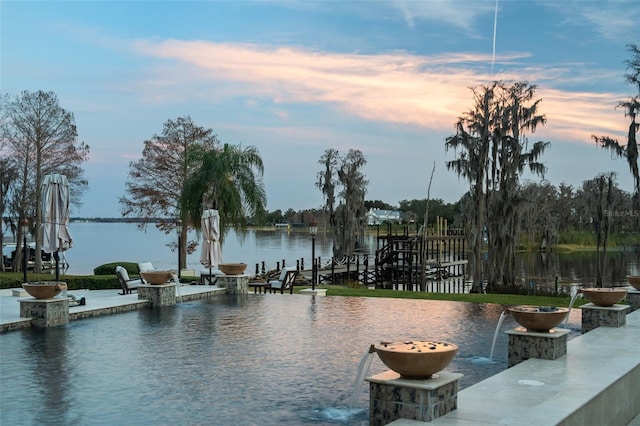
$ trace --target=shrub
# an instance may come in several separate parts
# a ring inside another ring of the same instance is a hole
[[[99,275],[83,276],[61,275],[59,281],[66,282],[69,290],[74,290],[85,289],[92,290],[119,289],[120,285],[115,274],[112,271],[111,275]],[[18,288],[22,288],[23,278],[22,272],[5,272],[0,274],[0,289]],[[29,281],[33,282],[38,281],[54,281],[55,277],[50,274],[39,274],[29,273],[27,277]]]
[[[125,268],[130,276],[139,274],[138,267],[137,263],[129,262],[113,262],[97,266],[94,270],[94,275],[114,275],[116,266],[121,266]]]

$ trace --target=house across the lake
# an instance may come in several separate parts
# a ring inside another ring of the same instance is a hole
[[[368,225],[379,225],[385,223],[396,223],[398,224],[402,223],[402,218],[400,210],[389,210],[377,209],[373,209],[368,211],[367,217],[367,221]]]

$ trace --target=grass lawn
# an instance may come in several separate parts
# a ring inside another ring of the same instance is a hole
[[[401,298],[451,301],[481,303],[493,303],[503,305],[523,305],[546,306],[568,307],[570,302],[570,297],[538,296],[517,295],[503,294],[469,294],[435,293],[409,291],[378,289],[351,288],[333,285],[323,285],[316,288],[327,289],[327,295],[336,296],[367,297]],[[581,298],[574,301],[574,307],[588,302]],[[308,287],[300,287],[296,286],[294,290],[296,293],[303,289]]]

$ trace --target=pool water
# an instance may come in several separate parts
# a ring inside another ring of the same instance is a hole
[[[207,301],[187,302],[171,307],[144,310],[72,322],[65,326],[47,329],[26,329],[0,335],[0,425],[105,425],[120,424],[153,425],[209,424],[222,425],[368,425],[368,386],[363,384],[354,409],[348,407],[359,363],[371,344],[381,341],[416,340],[451,341],[461,347],[447,370],[464,374],[459,387],[465,388],[506,368],[508,338],[503,332],[499,333],[493,360],[488,359],[495,328],[503,307],[498,305],[398,299],[270,295],[221,296]],[[574,336],[580,333],[580,310],[573,310],[568,325]],[[370,375],[387,370],[376,356],[370,368]],[[517,325],[507,316],[501,329],[505,331]]]

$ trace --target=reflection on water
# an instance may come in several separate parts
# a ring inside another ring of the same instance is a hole
[[[364,385],[355,410],[347,409],[359,361],[369,345],[384,340],[443,340],[460,344],[459,352],[446,370],[465,374],[459,385],[463,388],[505,369],[507,364],[507,336],[501,332],[496,343],[495,363],[478,363],[476,359],[488,356],[495,327],[502,309],[500,305],[414,300],[266,295],[221,297],[210,301],[190,302],[157,310],[145,310],[73,322],[66,326],[46,330],[28,329],[0,335],[2,354],[0,381],[3,385],[3,396],[0,400],[0,424],[221,424],[264,425],[335,424],[368,425],[368,388]],[[574,311],[569,324],[573,335],[579,334],[580,312]],[[386,369],[376,356],[369,372],[374,375]],[[515,327],[511,317],[507,317],[502,331]],[[8,393],[6,383],[12,383]]]
[[[561,282],[571,282],[588,286],[595,286],[596,272],[595,252],[576,252],[572,253],[522,253],[517,256],[518,270],[522,271],[521,276],[522,284],[526,285],[531,279],[535,282],[553,284],[556,275]],[[628,286],[626,275],[635,275],[640,274],[640,251],[631,249],[624,250],[608,251],[606,259],[603,280],[606,286]]]
[[[158,269],[177,268],[177,252],[171,250],[170,246],[176,243],[175,233],[166,234],[159,232],[152,224],[144,231],[138,229],[135,224],[121,223],[72,223],[70,227],[74,241],[73,248],[64,253],[70,266],[67,274],[92,274],[95,267],[106,263],[127,261],[136,263],[145,261],[150,262]],[[275,268],[277,262],[285,261],[294,265],[297,260],[304,258],[306,266],[310,269],[311,249],[311,238],[307,231],[296,232],[249,230],[243,238],[231,230],[222,244],[223,262],[243,262],[248,264],[248,273],[254,273],[256,263],[265,262],[268,269]],[[316,236],[316,255],[326,260],[331,257],[331,242],[322,234]],[[200,247],[195,252],[188,256],[186,269],[200,270]],[[189,234],[189,241],[201,241],[201,236],[193,232]]]
[[[157,269],[176,269],[178,255],[167,246],[176,242],[174,234],[164,235],[151,226],[145,231],[138,230],[135,224],[119,223],[71,223],[71,229],[74,240],[74,247],[65,253],[70,265],[68,274],[92,274],[95,267],[104,263],[128,261],[136,263],[144,261],[152,262]],[[255,273],[255,265],[265,262],[267,269],[275,268],[277,262],[284,260],[289,264],[295,265],[296,260],[304,259],[306,270],[311,268],[311,236],[305,231],[288,232],[284,231],[249,230],[243,238],[236,235],[232,229],[222,245],[223,258],[224,262],[243,262],[248,264],[247,273]],[[516,259],[516,268],[520,284],[524,286],[554,286],[556,276],[560,282],[560,291],[564,282],[591,285],[595,282],[596,268],[594,252],[578,252],[565,254],[549,253],[518,253]],[[626,275],[640,275],[640,251],[628,249],[608,252],[604,281],[606,285],[626,285]],[[331,240],[322,232],[316,239],[316,255],[327,261],[331,256]],[[187,269],[200,270],[200,250],[188,256]],[[365,243],[368,253],[374,253],[376,248],[376,236],[368,235]],[[433,281],[429,290],[434,291],[448,291],[440,281]],[[195,241],[202,239],[192,232],[188,238]],[[472,275],[470,267],[467,271],[467,278]]]

